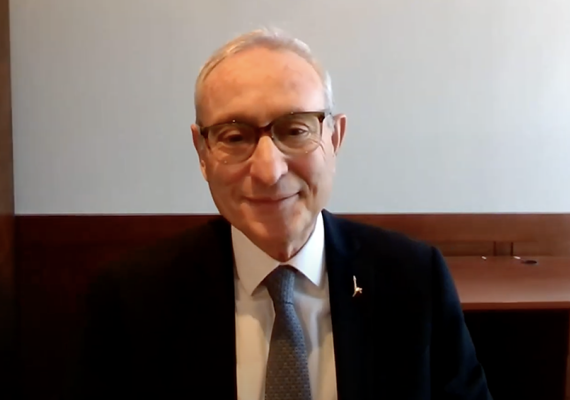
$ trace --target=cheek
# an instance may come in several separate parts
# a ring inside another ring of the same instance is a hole
[[[231,192],[238,191],[240,188],[243,181],[243,170],[237,166],[228,166],[220,164],[216,162],[206,162],[206,169],[208,177],[208,182],[213,195],[219,194],[217,195],[223,194],[223,199],[228,198],[232,198]]]
[[[334,172],[334,158],[330,156],[330,153],[324,151],[320,148],[314,152],[295,163],[295,172],[298,177],[304,181],[312,195],[316,195],[321,189],[328,186]]]

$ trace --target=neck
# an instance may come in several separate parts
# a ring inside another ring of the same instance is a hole
[[[306,244],[314,231],[316,224],[316,218],[312,224],[308,226],[293,238],[292,236],[279,241],[274,241],[266,240],[268,241],[259,240],[261,241],[252,240],[258,247],[271,257],[279,262],[284,263],[288,261],[296,255]]]
[[[304,246],[307,242],[310,235],[302,240],[291,242],[275,244],[268,244],[265,246],[258,246],[271,257],[279,262],[284,263],[288,261],[294,257]]]

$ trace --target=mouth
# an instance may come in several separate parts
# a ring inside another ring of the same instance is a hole
[[[247,202],[252,204],[261,206],[266,205],[279,205],[293,199],[297,197],[298,193],[284,196],[260,197],[246,197]]]

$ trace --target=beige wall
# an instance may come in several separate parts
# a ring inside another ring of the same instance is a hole
[[[11,1],[16,208],[17,214],[116,213],[194,213],[215,211],[199,171],[188,128],[193,120],[192,82],[200,66],[213,49],[236,33],[270,23],[290,30],[311,44],[331,72],[339,110],[349,115],[347,139],[341,154],[337,185],[329,208],[341,212],[570,212],[570,44],[570,2],[557,0],[422,0],[289,1],[229,0],[193,1],[172,0],[15,0]]]

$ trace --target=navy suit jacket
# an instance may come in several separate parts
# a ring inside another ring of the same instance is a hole
[[[233,256],[230,225],[221,217],[136,254],[106,269],[92,286],[87,304],[86,321],[72,397],[78,399],[131,399],[145,397],[176,399],[208,398],[236,399],[235,313]],[[339,400],[383,399],[392,400],[482,400],[491,399],[483,370],[477,359],[452,279],[440,252],[434,248],[396,233],[342,219],[324,211],[326,266],[329,279],[331,313]],[[353,275],[362,289],[362,295],[354,297]]]

